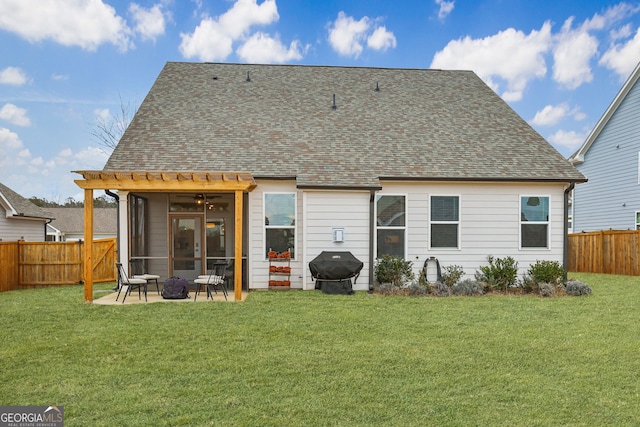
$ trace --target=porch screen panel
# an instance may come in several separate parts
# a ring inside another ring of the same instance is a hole
[[[130,254],[132,258],[148,256],[148,242],[149,238],[148,233],[148,202],[145,198],[131,194],[129,203],[130,211]],[[147,270],[147,260],[138,260],[131,265],[134,274],[139,274]]]

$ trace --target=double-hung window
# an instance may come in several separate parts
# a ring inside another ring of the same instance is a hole
[[[402,195],[377,195],[376,200],[377,240],[377,257],[384,255],[398,256],[404,258],[405,256],[406,214],[406,198]]]
[[[295,229],[296,207],[296,193],[264,193],[265,240],[265,247],[264,256],[267,257],[269,251],[283,252],[289,251],[292,258],[295,256]]]
[[[521,196],[520,201],[520,230],[521,248],[549,248],[549,197],[545,196]]]
[[[452,248],[457,249],[460,245],[460,240],[459,238],[460,230],[459,196],[430,196],[430,248]]]

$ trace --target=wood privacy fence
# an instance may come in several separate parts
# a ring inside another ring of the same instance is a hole
[[[574,272],[584,272],[627,275],[640,276],[640,230],[607,230],[603,231],[572,234],[568,235],[568,270]]]
[[[0,292],[28,288],[78,284],[83,282],[84,267],[83,250],[84,242],[0,242]],[[95,282],[107,282],[116,280],[115,262],[117,258],[116,249],[116,238],[95,240],[93,244],[93,278]]]

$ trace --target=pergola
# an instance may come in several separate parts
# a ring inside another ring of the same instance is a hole
[[[116,190],[124,192],[234,192],[235,196],[235,260],[241,260],[243,251],[242,243],[243,205],[243,193],[253,191],[256,186],[255,180],[251,174],[246,172],[214,172],[194,171],[190,172],[160,171],[118,171],[94,170],[92,171],[73,171],[81,175],[83,179],[74,180],[76,184],[84,190],[84,296],[85,302],[91,303],[93,299],[93,262],[92,258],[93,242],[93,190]],[[242,262],[234,262],[234,300],[240,301],[242,297]]]

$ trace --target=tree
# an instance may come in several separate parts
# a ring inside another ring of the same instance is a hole
[[[70,208],[80,208],[84,207],[84,201],[76,201],[73,197],[68,197],[63,204],[34,196],[33,196],[28,199],[36,205],[43,208],[52,207],[57,208],[61,207]],[[101,196],[94,198],[94,208],[113,208],[117,207],[117,203],[113,197],[106,195],[101,195]]]
[[[125,131],[133,118],[135,112],[131,102],[125,103],[119,94],[120,102],[120,108],[116,116],[108,115],[101,115],[97,116],[95,125],[92,130],[92,134],[99,144],[111,150],[115,149]]]

